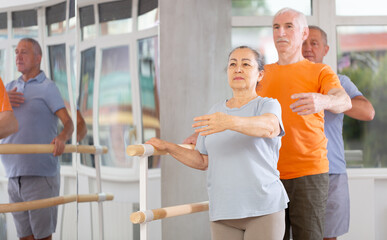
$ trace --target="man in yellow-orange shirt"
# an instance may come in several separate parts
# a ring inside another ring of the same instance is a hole
[[[282,107],[282,116],[286,133],[282,140],[278,165],[281,179],[287,191],[290,200],[286,214],[286,228],[285,239],[290,239],[290,225],[292,229],[293,240],[308,240],[323,239],[325,209],[328,192],[328,175],[329,165],[327,157],[327,140],[324,134],[324,109],[336,113],[341,113],[351,108],[350,99],[340,84],[338,77],[329,66],[310,62],[302,56],[302,42],[307,39],[309,31],[305,16],[301,13],[292,9],[286,8],[276,13],[273,22],[273,37],[279,59],[277,63],[265,65],[265,76],[257,91],[260,96],[278,99]]]

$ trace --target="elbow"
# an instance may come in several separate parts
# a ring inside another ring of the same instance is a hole
[[[208,169],[208,166],[203,166],[205,165],[201,166],[198,168],[196,169],[200,170],[205,171]]]
[[[372,107],[371,109],[366,116],[365,122],[366,121],[372,121],[374,119],[375,115],[375,111]]]

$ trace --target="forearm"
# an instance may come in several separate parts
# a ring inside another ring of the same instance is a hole
[[[65,142],[70,139],[74,130],[74,126],[71,120],[70,121],[66,121],[64,124],[64,127],[62,131],[58,134],[58,138],[62,139]]]
[[[371,103],[363,96],[357,96],[351,99],[352,104],[352,108],[351,109],[344,112],[346,115],[352,118],[363,121],[369,121],[373,120],[375,113],[375,111]]]
[[[80,141],[85,137],[87,133],[87,129],[86,125],[84,121],[78,121],[77,126],[77,141]]]
[[[257,137],[261,137],[272,138],[279,135],[280,131],[279,123],[277,117],[272,114],[264,114],[260,116],[248,117],[244,117],[232,116],[232,121],[231,121],[229,130],[233,130],[246,135]]]
[[[329,91],[327,95],[325,95],[326,101],[326,103],[324,109],[336,114],[344,112],[351,109],[352,105],[351,100],[345,90],[343,89],[334,88]]]
[[[0,113],[0,139],[4,138],[18,131],[18,124],[17,120],[14,115],[12,111],[6,111]]]
[[[172,143],[166,142],[166,150],[169,154],[182,163],[192,168],[193,168],[201,170],[206,170],[208,166],[208,162],[206,157],[205,157],[198,151],[184,148]]]

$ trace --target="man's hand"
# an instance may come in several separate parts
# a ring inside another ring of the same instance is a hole
[[[227,129],[229,129],[230,124],[232,124],[232,116],[226,114],[221,112],[217,112],[209,115],[205,115],[194,118],[194,122],[195,120],[197,122],[192,125],[193,128],[200,127],[202,128],[195,129],[195,133],[199,133],[203,136],[205,136],[219,132],[221,132]]]
[[[294,94],[290,97],[293,99],[297,99],[298,100],[289,106],[293,110],[291,111],[298,113],[298,115],[307,115],[317,113],[325,109],[329,100],[329,96],[318,93],[297,93],[299,94]]]
[[[52,140],[51,144],[54,144],[54,148],[53,155],[56,156],[62,155],[64,151],[65,147],[65,142],[67,142],[63,140],[58,136],[56,137]]]
[[[17,92],[17,87],[14,87],[12,90],[8,91],[7,92],[12,107],[19,107],[20,105],[20,104],[24,103],[24,99],[25,99],[23,96],[24,94],[20,92]]]

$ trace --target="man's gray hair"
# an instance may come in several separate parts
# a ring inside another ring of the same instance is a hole
[[[323,39],[323,41],[326,46],[328,45],[327,34],[324,30],[317,26],[313,25],[309,25],[309,27],[308,25],[309,29],[312,29],[320,31],[321,35]]]
[[[42,50],[40,45],[35,39],[31,38],[23,38],[19,41],[22,42],[20,41],[25,41],[31,43],[33,45],[34,53],[37,55],[42,56]]]
[[[298,23],[299,21],[301,31],[303,31],[303,29],[308,27],[308,26],[307,22],[306,17],[302,12],[295,10],[291,8],[286,7],[279,10],[274,16],[273,21],[278,16],[283,14],[287,12],[295,13],[297,17]]]

